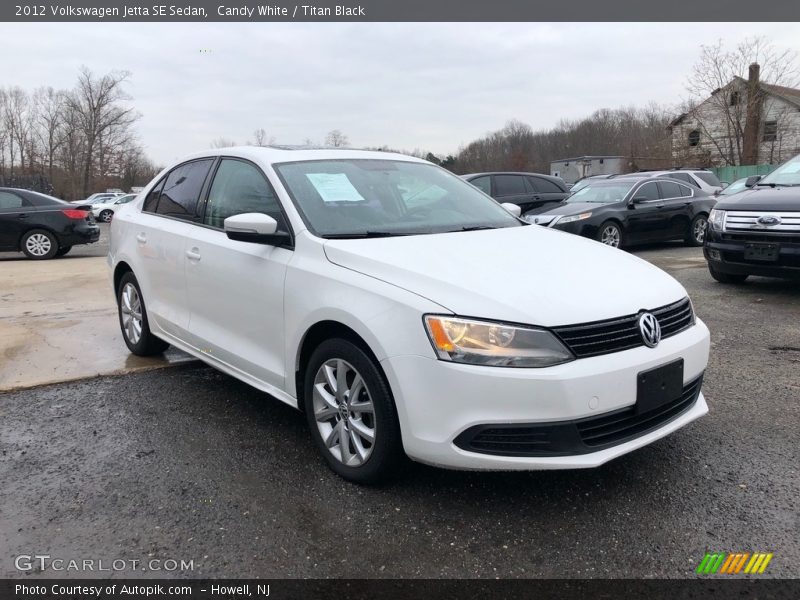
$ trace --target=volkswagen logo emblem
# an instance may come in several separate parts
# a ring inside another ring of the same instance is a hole
[[[640,332],[642,339],[646,346],[652,348],[657,346],[661,339],[661,330],[660,325],[656,317],[652,313],[645,312],[640,315],[638,322]]]
[[[773,215],[763,215],[756,220],[759,225],[770,226],[774,226],[780,224],[782,220],[779,216]]]

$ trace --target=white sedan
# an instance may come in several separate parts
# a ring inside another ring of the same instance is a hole
[[[709,330],[695,315],[685,289],[665,272],[636,257],[600,243],[520,221],[518,207],[501,205],[467,182],[427,161],[392,153],[349,150],[246,147],[203,151],[165,168],[112,223],[108,259],[124,342],[135,355],[162,353],[170,344],[304,412],[315,444],[330,467],[344,478],[365,484],[393,474],[402,456],[449,468],[497,470],[592,468],[668,435],[708,412],[701,388],[709,351]]]
[[[119,208],[135,199],[138,194],[128,194],[121,196],[113,197],[104,199],[100,202],[91,204],[91,212],[98,221],[109,223],[113,219],[114,215]]]

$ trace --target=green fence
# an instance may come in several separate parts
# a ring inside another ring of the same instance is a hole
[[[720,181],[725,182],[730,184],[739,179],[756,175],[766,175],[773,171],[779,165],[744,165],[742,166],[731,166],[711,168],[710,170],[716,174]]]

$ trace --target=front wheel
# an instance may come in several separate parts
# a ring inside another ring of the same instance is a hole
[[[170,344],[153,335],[150,330],[145,305],[138,282],[132,272],[126,272],[121,279],[117,294],[119,320],[123,338],[127,346],[132,353],[139,356],[150,356],[164,352]]]
[[[622,248],[623,244],[623,235],[622,230],[619,224],[613,221],[606,221],[599,227],[597,240],[607,245],[618,248]]]
[[[716,270],[709,264],[709,271],[713,279],[721,283],[728,284],[738,284],[742,283],[750,276],[746,274],[734,274],[724,273]]]
[[[687,245],[695,247],[702,246],[704,242],[707,224],[707,216],[703,214],[699,214],[691,222],[685,236],[685,242]]]
[[[358,346],[344,339],[332,339],[324,342],[313,352],[304,375],[304,400],[306,416],[313,439],[331,469],[343,478],[356,483],[367,484],[375,483],[392,474],[403,455],[399,424],[390,389],[374,360]]]

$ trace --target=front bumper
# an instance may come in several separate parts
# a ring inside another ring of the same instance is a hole
[[[394,394],[400,420],[404,447],[410,457],[421,462],[458,469],[519,470],[581,468],[594,467],[665,436],[706,413],[709,409],[701,392],[688,408],[660,426],[614,445],[596,451],[555,456],[516,456],[489,454],[467,450],[457,445],[458,437],[473,427],[491,425],[562,423],[610,413],[635,405],[638,373],[670,362],[679,358],[684,358],[684,384],[688,384],[702,375],[706,367],[709,349],[709,331],[699,318],[696,325],[679,334],[664,340],[654,349],[644,347],[583,359],[543,369],[523,369],[484,367],[451,363],[417,355],[398,356],[385,359],[382,364]]]
[[[800,279],[800,243],[795,236],[776,236],[760,235],[756,232],[750,235],[741,233],[730,234],[714,231],[708,228],[704,246],[704,255],[709,264],[715,271],[727,274],[740,275],[755,275],[768,277]],[[745,244],[750,242],[757,243],[772,243],[780,246],[778,260],[769,262],[748,260],[744,258]]]

